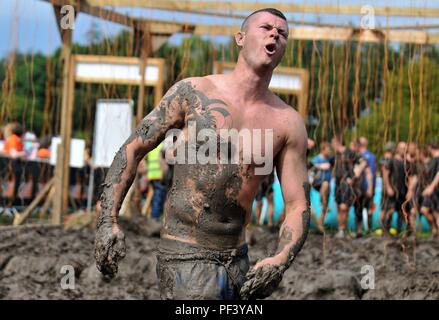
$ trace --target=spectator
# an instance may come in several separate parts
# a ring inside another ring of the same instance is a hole
[[[24,157],[25,155],[23,142],[22,144],[22,137],[21,137],[23,133],[22,128],[18,123],[14,123],[11,129],[11,133],[6,139],[3,150],[7,155],[13,158],[17,158]]]
[[[311,172],[312,179],[311,183],[312,187],[317,190],[320,194],[321,204],[322,210],[320,215],[318,228],[322,233],[324,230],[324,220],[327,212],[329,196],[329,191],[331,176],[331,169],[332,165],[331,150],[330,144],[327,142],[322,142],[320,145],[320,153],[310,161],[312,165]]]
[[[373,201],[373,196],[375,191],[376,181],[376,156],[372,152],[368,150],[368,139],[362,135],[359,139],[359,152],[361,156],[367,160],[368,166],[371,172],[372,178],[372,197],[364,196],[363,207],[367,209],[368,215],[368,228],[370,232],[372,229],[372,215],[375,209]],[[368,179],[364,176],[362,180],[364,185],[363,184],[363,189],[366,190],[368,189]],[[365,173],[362,174],[365,175]]]

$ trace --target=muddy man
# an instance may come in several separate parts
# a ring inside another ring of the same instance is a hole
[[[126,254],[124,235],[118,224],[118,212],[125,196],[134,179],[138,163],[171,132],[178,132],[173,146],[174,176],[164,209],[163,224],[157,259],[157,270],[161,299],[252,299],[268,297],[278,286],[284,273],[289,267],[302,247],[307,236],[310,216],[309,188],[306,169],[307,133],[302,119],[298,113],[268,89],[273,71],[284,55],[289,32],[285,16],[279,10],[268,8],[254,12],[245,19],[239,32],[234,35],[240,51],[235,69],[228,74],[185,79],[172,86],[159,104],[137,127],[134,132],[117,153],[105,180],[101,201],[101,209],[95,243],[95,255],[98,269],[105,275],[112,277],[117,273],[118,263]],[[278,249],[274,255],[266,258],[250,269],[244,230],[251,219],[252,204],[260,183],[270,171],[265,170],[269,163],[276,167],[284,199],[286,216],[280,230]],[[239,132],[238,142],[225,138],[223,132]],[[264,154],[264,164],[257,160],[256,154]],[[197,140],[191,139],[191,133],[197,133]]]

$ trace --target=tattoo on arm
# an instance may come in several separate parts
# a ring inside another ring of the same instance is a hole
[[[172,125],[169,122],[169,116],[181,112],[182,105],[190,99],[191,94],[194,90],[190,83],[182,81],[170,89],[157,108],[152,111],[148,116],[144,118],[117,153],[107,174],[103,186],[103,191],[100,198],[101,202],[101,214],[98,221],[98,227],[104,223],[116,223],[118,212],[127,193],[130,186],[134,180],[138,163],[144,156],[148,152],[152,149],[163,139],[167,129]],[[128,162],[127,150],[127,146],[137,139],[141,139],[142,147],[136,149],[132,158]],[[182,125],[184,117],[183,116],[180,123],[173,123],[177,126]]]
[[[286,268],[288,268],[294,260],[298,253],[301,249],[307,237],[309,228],[310,218],[310,185],[308,182],[304,182],[303,185],[304,190],[306,199],[306,209],[302,213],[302,233],[297,241],[291,243],[293,236],[293,230],[284,222],[280,236],[279,241],[277,252],[278,253],[284,250],[286,246],[291,246],[288,253],[288,258]]]

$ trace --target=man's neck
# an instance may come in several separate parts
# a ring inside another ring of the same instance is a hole
[[[270,83],[273,71],[269,69],[263,70],[255,70],[249,66],[243,57],[239,55],[238,61],[233,72],[229,74],[230,80],[232,82],[235,84],[234,88],[239,96],[246,102],[257,102],[265,100],[269,92],[268,88]]]

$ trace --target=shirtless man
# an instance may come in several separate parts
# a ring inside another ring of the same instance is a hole
[[[272,129],[272,159],[280,181],[286,208],[286,217],[281,227],[278,248],[274,256],[265,258],[249,270],[249,263],[245,241],[245,229],[251,218],[252,203],[264,175],[258,175],[255,170],[262,165],[253,160],[248,164],[244,163],[241,152],[238,164],[175,164],[173,182],[169,191],[164,211],[163,225],[159,247],[157,270],[161,299],[251,299],[268,297],[278,286],[284,273],[289,267],[303,245],[309,228],[309,185],[307,180],[306,163],[307,135],[303,121],[299,114],[268,89],[274,68],[278,65],[284,55],[288,36],[288,26],[284,15],[276,9],[264,9],[251,14],[243,23],[240,31],[235,34],[235,39],[240,51],[236,68],[229,74],[186,79],[175,84],[166,94],[159,105],[139,124],[135,131],[117,153],[106,178],[102,196],[102,210],[99,218],[95,246],[95,256],[99,270],[110,277],[116,275],[118,262],[125,256],[124,234],[118,225],[118,210],[133,180],[138,162],[151,150],[161,142],[170,129],[182,129],[183,135],[182,142],[190,149],[188,141],[189,121],[195,122],[197,128],[214,130],[215,134],[221,129]],[[197,140],[196,149],[203,147],[203,143]],[[263,152],[267,152],[267,145],[262,145]],[[236,147],[230,144],[228,150]]]

